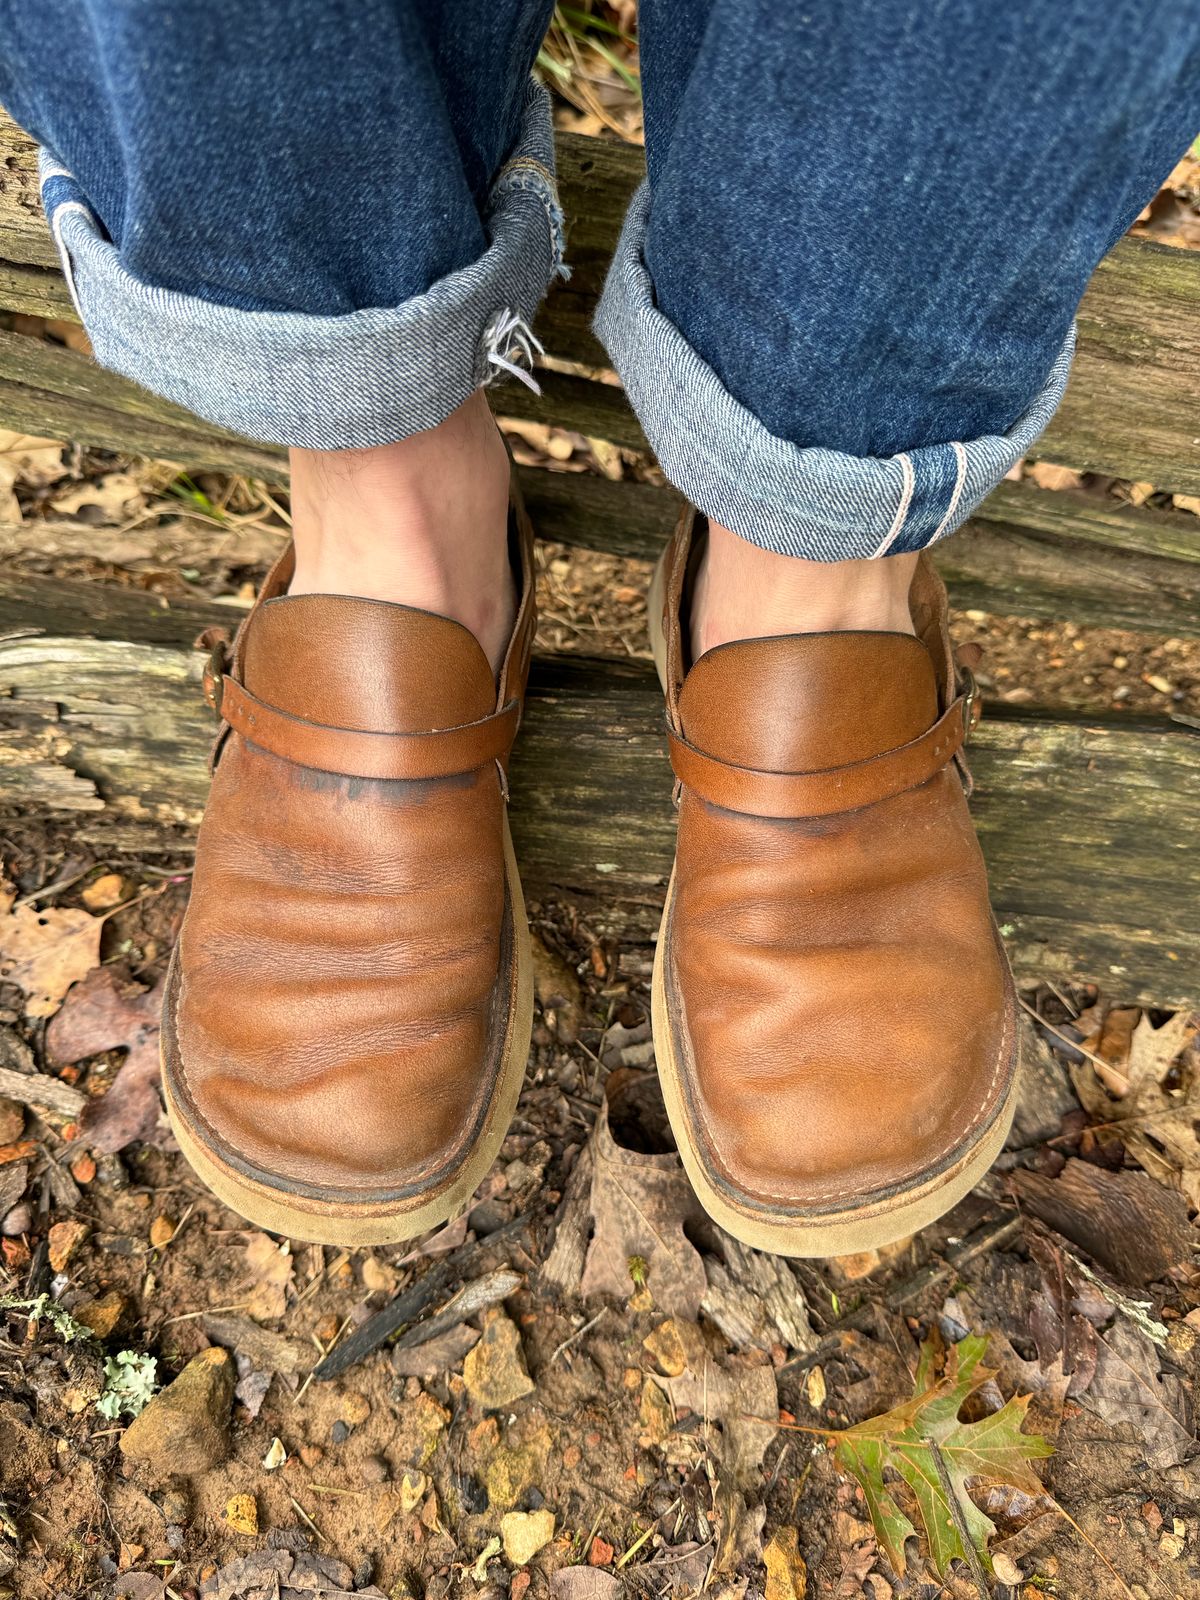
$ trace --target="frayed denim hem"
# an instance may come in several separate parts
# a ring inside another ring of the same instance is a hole
[[[479,259],[396,307],[371,308],[334,316],[245,311],[145,283],[126,272],[71,174],[42,152],[42,197],[72,295],[99,362],[218,425],[267,443],[314,448],[364,448],[390,443],[441,423],[479,387],[510,374],[528,383],[535,341],[527,328],[555,275],[564,272],[562,216],[555,186],[553,136],[548,93],[531,78],[517,147],[494,181],[485,223],[490,245]]]
[[[859,457],[821,447],[800,447],[773,435],[727,391],[720,379],[658,308],[642,249],[650,208],[649,188],[644,183],[633,198],[595,318],[595,331],[607,349],[636,414],[666,476],[705,514],[763,549],[814,560],[867,559],[927,547],[954,531],[1026,452],[1050,420],[1065,391],[1075,344],[1072,328],[1041,391],[1008,433],[924,447],[888,458]]]

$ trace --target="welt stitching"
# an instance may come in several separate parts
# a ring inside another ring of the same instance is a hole
[[[1005,1022],[995,1067],[986,1089],[983,1105],[965,1129],[959,1133],[925,1164],[926,1168],[934,1166],[950,1154],[971,1135],[987,1114],[995,1088],[1007,1059],[1011,1030],[1010,1023],[1016,1012],[1006,1006]],[[706,1115],[701,1094],[697,1093],[695,1100],[698,1119],[725,1178],[736,1188],[741,1186],[733,1173],[728,1158],[714,1135]],[[831,1191],[820,1191],[811,1197],[818,1201],[840,1201],[861,1193],[856,1187]],[[773,1190],[764,1190],[753,1192],[769,1200],[795,1203],[795,1196]],[[674,1063],[676,1072],[680,1072],[678,1064]]]

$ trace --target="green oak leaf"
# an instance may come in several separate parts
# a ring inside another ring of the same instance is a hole
[[[885,1413],[833,1435],[837,1465],[855,1477],[862,1489],[878,1539],[897,1573],[905,1572],[904,1541],[916,1531],[884,1478],[889,1470],[902,1479],[913,1495],[935,1572],[943,1578],[952,1560],[969,1558],[959,1526],[963,1526],[982,1563],[990,1569],[988,1542],[996,1527],[971,1500],[966,1485],[975,1478],[1004,1483],[1036,1495],[1043,1490],[1029,1463],[1054,1453],[1047,1439],[1022,1431],[1030,1397],[1011,1398],[1001,1409],[973,1423],[959,1420],[964,1403],[996,1374],[981,1364],[987,1345],[986,1336],[968,1335],[949,1350],[944,1375],[935,1376],[936,1347],[930,1339],[922,1346],[913,1398]],[[957,1507],[951,1504],[937,1461],[939,1454]]]

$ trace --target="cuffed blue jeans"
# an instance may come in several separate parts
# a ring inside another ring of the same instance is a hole
[[[648,177],[627,219],[595,323],[666,474],[703,512],[772,551],[828,560],[916,550],[950,533],[1031,445],[1061,399],[1072,357],[1074,312],[1090,274],[1200,129],[1200,8],[1153,0],[811,0],[641,0]],[[331,448],[384,444],[438,424],[481,384],[522,364],[528,324],[565,257],[547,95],[529,76],[550,7],[532,0],[0,0],[0,101],[42,144],[44,203],[98,360],[215,422],[276,443]]]

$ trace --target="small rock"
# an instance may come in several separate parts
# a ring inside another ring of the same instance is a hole
[[[174,1236],[176,1225],[173,1219],[163,1213],[153,1219],[149,1232],[150,1245],[159,1249],[169,1243]]]
[[[70,1164],[70,1171],[73,1178],[80,1184],[85,1186],[89,1184],[95,1179],[97,1172],[97,1163],[90,1153],[85,1151],[80,1153]]]
[[[645,1446],[662,1446],[675,1426],[675,1414],[674,1407],[657,1382],[648,1375],[644,1380],[639,1409],[639,1421],[641,1428],[640,1442]]]
[[[529,1512],[509,1512],[501,1518],[500,1528],[505,1558],[515,1566],[523,1566],[554,1537],[555,1517],[547,1509]]]
[[[611,1565],[615,1554],[614,1546],[597,1534],[593,1537],[587,1558],[588,1567],[601,1568]]]
[[[120,1451],[129,1459],[142,1462],[161,1476],[190,1476],[210,1470],[227,1460],[230,1447],[230,1418],[236,1375],[235,1363],[226,1350],[213,1346],[196,1355],[173,1382],[152,1399],[121,1436]]]
[[[356,1391],[348,1391],[344,1397],[340,1409],[342,1419],[352,1427],[357,1426],[368,1420],[371,1411],[370,1404],[362,1394]]]
[[[765,1600],[805,1600],[807,1589],[807,1566],[798,1552],[798,1536],[796,1527],[783,1527],[777,1530],[763,1551],[763,1559],[766,1569]]]
[[[690,1367],[698,1371],[703,1364],[705,1351],[703,1337],[697,1325],[680,1319],[668,1318],[658,1325],[643,1341],[643,1347],[663,1376],[679,1377]]]
[[[405,1471],[400,1481],[399,1492],[402,1511],[406,1514],[411,1513],[424,1500],[429,1488],[430,1481],[426,1473],[413,1469]]]
[[[190,1508],[188,1499],[182,1492],[173,1489],[166,1492],[162,1497],[160,1508],[165,1519],[168,1523],[180,1525],[184,1524],[189,1520]]]
[[[1163,1533],[1158,1544],[1158,1552],[1165,1559],[1174,1561],[1182,1558],[1186,1545],[1186,1535],[1179,1532]]]
[[[29,1232],[32,1225],[32,1208],[26,1201],[13,1207],[5,1216],[0,1231],[5,1238],[17,1238]]]
[[[263,1468],[269,1471],[273,1471],[283,1466],[288,1459],[287,1452],[280,1439],[276,1436],[272,1440],[271,1444],[262,1461]]]
[[[73,1310],[72,1314],[76,1320],[86,1326],[100,1341],[109,1338],[116,1327],[125,1308],[124,1297],[113,1289],[98,1298],[87,1300]]]
[[[70,1220],[52,1225],[48,1235],[49,1250],[48,1259],[53,1272],[58,1273],[63,1271],[81,1243],[86,1239],[90,1231],[89,1224],[78,1220]]]
[[[322,1447],[314,1445],[302,1445],[299,1451],[300,1458],[304,1466],[311,1469],[317,1466],[323,1458],[325,1453]]]
[[[122,897],[123,885],[121,875],[114,873],[107,873],[96,879],[81,891],[81,898],[85,906],[92,911],[106,910],[119,904]]]
[[[337,1419],[331,1426],[331,1440],[334,1445],[341,1445],[348,1439],[351,1430],[348,1424],[342,1419]]]
[[[258,1517],[256,1501],[253,1495],[246,1493],[234,1495],[227,1503],[223,1513],[224,1520],[232,1531],[251,1537],[258,1535]]]
[[[1023,1573],[1018,1564],[1006,1553],[999,1551],[993,1555],[993,1570],[997,1579],[1006,1586],[1015,1587],[1021,1584],[1023,1580]]]
[[[827,1386],[822,1368],[818,1365],[809,1369],[805,1381],[806,1394],[809,1406],[815,1411],[819,1411],[824,1405],[827,1397]]]
[[[481,1338],[464,1359],[463,1376],[467,1390],[473,1401],[486,1409],[500,1409],[533,1392],[534,1386],[526,1370],[518,1329],[500,1308],[493,1308],[486,1313]]]
[[[386,1482],[390,1476],[390,1472],[387,1462],[381,1457],[374,1455],[365,1458],[360,1467],[360,1474],[364,1482],[378,1484]]]
[[[19,1140],[24,1129],[25,1115],[24,1106],[6,1097],[0,1096],[0,1145],[12,1144]]]
[[[495,1198],[482,1201],[469,1212],[468,1223],[471,1230],[481,1237],[491,1234],[511,1219],[511,1208]]]

